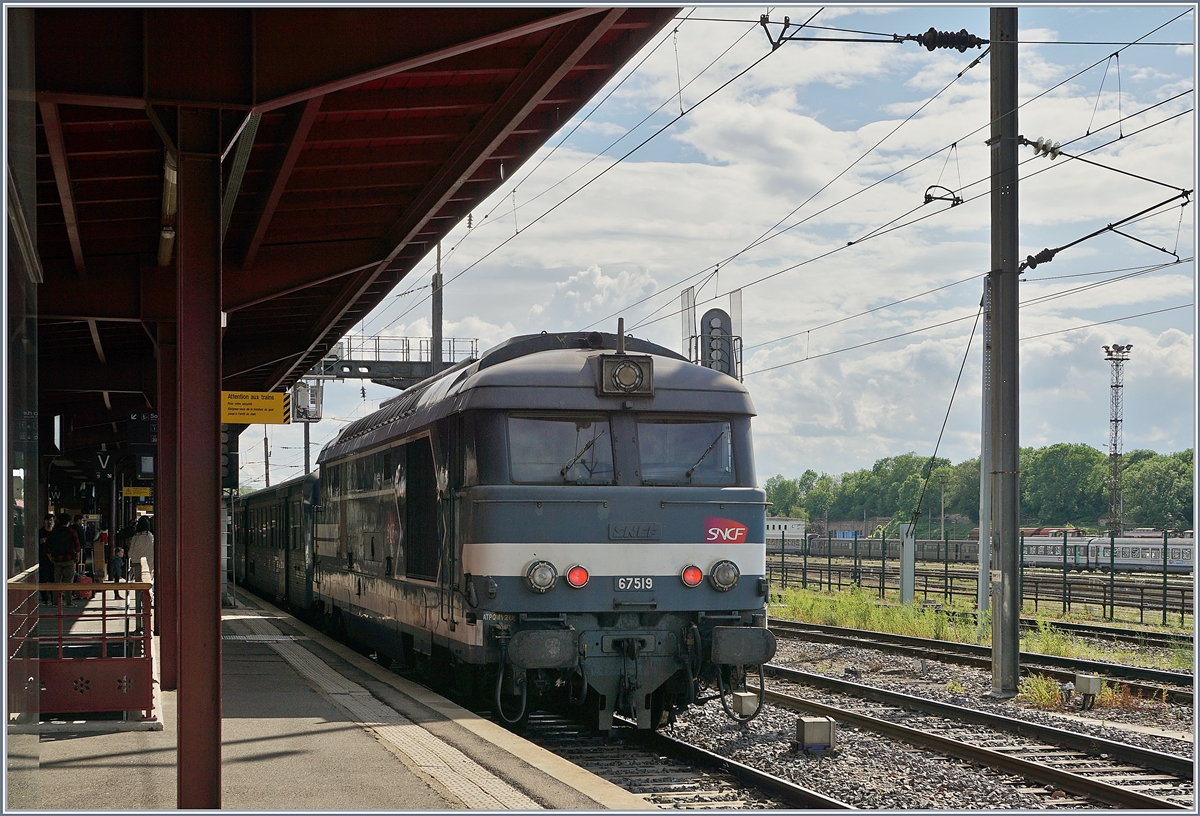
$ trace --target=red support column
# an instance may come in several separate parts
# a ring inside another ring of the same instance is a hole
[[[177,804],[180,809],[221,808],[221,617],[219,559],[221,492],[219,471],[221,362],[220,142],[217,111],[180,109],[178,114],[179,174],[177,243],[178,295],[178,494],[179,498],[178,537],[180,595],[187,598],[188,614],[180,616],[178,720]]]
[[[169,691],[178,689],[179,661],[179,615],[180,603],[178,574],[179,538],[178,487],[178,407],[179,403],[178,352],[175,323],[159,322],[157,326],[158,372],[158,456],[155,493],[157,531],[156,590],[155,605],[160,638],[160,690]]]

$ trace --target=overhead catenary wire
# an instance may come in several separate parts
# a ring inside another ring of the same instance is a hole
[[[856,245],[940,215],[951,210],[947,208],[923,215],[901,224],[895,223],[926,206],[922,204],[905,212],[873,230],[862,237],[843,245],[836,246],[820,254],[762,276],[739,287],[743,290],[804,266],[820,261]],[[1126,139],[1191,112],[1191,108],[1123,136]],[[677,310],[653,319],[643,319],[631,328],[641,328],[677,316],[682,310]],[[1022,177],[1022,181],[1065,165],[1053,164]],[[964,200],[965,204],[987,197],[990,192],[983,192]],[[1115,143],[1120,140],[1115,140],[1097,146],[1086,152],[1092,152]],[[982,183],[988,179],[984,179],[965,185],[964,190]],[[694,305],[699,306],[716,299],[711,297],[708,301],[699,301]],[[1037,160],[1032,158],[1021,162],[1021,166]],[[1178,195],[1168,201],[1174,201]]]
[[[667,287],[667,291],[672,290],[677,286],[702,274],[710,268],[718,268],[722,265],[730,263],[742,255],[797,226],[793,225],[778,232],[774,232],[779,226],[835,183],[858,164],[869,156],[936,99],[960,80],[967,69],[963,70],[952,80],[922,104],[871,147],[782,218],[762,233],[752,242],[736,252],[713,265]],[[627,309],[632,308],[662,293],[656,292],[626,307],[586,326],[585,329],[606,321]],[[803,223],[827,211],[834,206],[847,200],[847,198],[808,216],[799,223]],[[656,313],[652,312],[630,328],[635,329],[646,324],[647,318]],[[979,62],[975,59],[968,68]],[[657,311],[667,306],[664,302]],[[863,190],[877,186],[873,184]],[[940,150],[930,155],[936,155]]]
[[[635,132],[674,99],[677,95],[671,95],[635,125],[582,165],[566,175],[566,176],[532,197],[520,207],[529,207],[536,201],[570,179],[575,175],[585,169],[618,144]],[[661,133],[700,104],[712,96],[710,94],[675,118],[665,126],[652,134],[650,138],[638,145],[634,149],[617,159],[615,163],[606,168],[595,176],[588,180],[579,188],[567,196],[541,215],[533,219],[527,227],[537,222],[599,178],[604,175],[616,165],[622,162],[652,139]],[[709,71],[718,62],[744,39],[756,30],[757,24],[744,33],[716,57],[703,69],[679,89],[679,96],[681,100],[682,91],[686,90]],[[520,232],[508,237],[482,257],[476,260],[463,270],[444,283],[448,284],[457,278],[518,236]],[[391,325],[395,324],[414,308],[424,302],[425,298],[406,310],[393,320]],[[582,125],[582,121],[554,148],[555,150],[573,134]],[[733,78],[736,79],[744,73],[757,65],[764,58],[760,59]],[[501,198],[497,204],[484,216],[485,220],[505,199]],[[461,239],[451,250],[448,256],[443,259],[443,264],[462,242]],[[422,273],[421,278],[432,270],[432,265]],[[651,55],[648,55],[634,67],[638,67]],[[633,75],[632,72],[621,81],[623,82]],[[606,100],[616,89],[615,87],[604,99]],[[530,171],[522,181],[523,182],[534,171]],[[666,38],[659,42],[659,46],[666,42]],[[723,89],[728,82],[717,90]]]
[[[787,216],[749,245],[731,256],[726,257],[718,263],[724,265],[747,251],[791,230],[807,222],[818,215],[822,214],[837,206],[878,185],[905,172],[915,166],[949,148],[950,144],[921,158],[858,191],[814,213],[776,233],[771,233],[777,226],[801,208],[799,206]],[[628,310],[659,296],[672,291],[677,287],[703,274],[713,266],[710,265],[695,273],[666,286],[662,289],[633,302],[589,325],[588,328],[604,322],[619,314],[623,314]],[[1110,59],[1112,55],[1107,55],[1106,57],[1095,62],[1047,88],[1019,105],[1018,109],[1022,108],[1072,81],[1098,66],[1106,60]],[[1131,42],[1123,44],[1122,50],[1133,46],[1188,13],[1185,11]],[[1146,108],[1130,117],[1140,115],[1161,105],[1192,92],[1188,90]],[[986,129],[991,125],[990,121],[955,140],[950,145],[954,145]],[[1069,144],[1106,129],[1118,123],[1113,123],[1068,143]],[[632,327],[635,328],[649,324],[645,317]],[[666,306],[665,304],[646,317],[652,316]],[[968,69],[979,61],[980,57],[971,63]],[[990,179],[989,177],[974,184],[982,183]],[[669,318],[678,312],[663,316]],[[945,88],[937,93],[943,93]],[[974,183],[966,186],[973,187]],[[961,79],[962,72],[958,75]],[[812,197],[803,202],[808,202]]]
[[[915,528],[920,516],[920,510],[926,490],[932,475],[934,463],[941,443],[968,358],[975,334],[978,328],[979,319],[983,312],[984,302],[981,300],[966,347],[937,439],[927,467],[925,476],[912,515],[912,522]]]
[[[743,378],[821,358],[851,351],[888,341],[921,333],[971,319],[974,315],[968,314],[910,330],[862,342],[814,355],[811,355],[744,373]],[[1020,302],[1019,307],[1023,308],[1091,289],[1170,266],[1191,262],[1193,258],[1187,258],[1172,263],[1168,263],[1117,279],[1099,282],[1064,293],[1053,293]]]
[[[674,117],[593,177],[589,179],[581,186],[567,195],[544,212],[531,220],[526,229],[541,221],[623,162],[634,153],[744,75],[755,68],[774,53],[769,51],[688,108],[681,115]],[[443,288],[457,280],[517,237],[519,233],[505,239],[479,258],[443,282]],[[406,314],[426,299],[422,299],[396,318],[395,322],[399,320]]]

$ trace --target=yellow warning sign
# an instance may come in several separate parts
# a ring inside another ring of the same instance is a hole
[[[221,422],[227,424],[290,424],[291,412],[291,395],[287,392],[235,392],[223,391]]]
[[[122,496],[126,498],[135,497],[142,498],[152,496],[152,488],[148,487],[131,487],[127,486],[122,488]]]
[[[151,514],[154,512],[154,507],[155,506],[151,505],[140,504],[136,506],[136,511],[140,513],[144,513]]]

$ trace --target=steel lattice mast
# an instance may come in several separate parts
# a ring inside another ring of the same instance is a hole
[[[1123,432],[1122,434],[1123,410],[1123,365],[1128,360],[1132,344],[1103,346],[1106,353],[1105,359],[1111,363],[1110,410],[1110,439],[1109,443],[1110,465],[1109,494],[1109,528],[1118,535],[1123,535],[1123,501],[1121,483]]]

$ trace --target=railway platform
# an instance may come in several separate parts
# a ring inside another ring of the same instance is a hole
[[[650,809],[645,801],[424,688],[398,676],[251,595],[237,591],[238,606],[222,610],[222,808],[230,810],[413,810]],[[36,782],[41,808],[104,810],[160,810],[176,808],[176,694],[155,687],[153,715],[161,730],[131,729],[122,723],[97,721],[43,724],[39,734],[9,734],[25,743],[20,752],[37,765]]]

